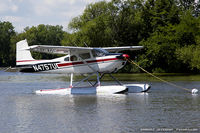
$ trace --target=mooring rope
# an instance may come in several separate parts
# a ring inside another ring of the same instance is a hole
[[[187,91],[191,92],[191,89],[186,88],[175,84],[160,78],[149,72],[133,61],[134,60],[128,59],[126,57],[126,60],[130,63],[135,65],[143,71],[157,79],[165,83],[175,87],[178,88],[183,89]]]

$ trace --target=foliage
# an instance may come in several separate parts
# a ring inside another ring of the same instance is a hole
[[[177,34],[180,36],[176,39],[179,39],[179,43],[183,46],[179,48],[177,48],[175,53],[177,58],[178,59],[188,66],[193,70],[200,69],[200,31],[200,17],[197,18],[192,16],[190,12],[188,11],[182,16],[182,20],[180,24],[177,27]]]
[[[178,58],[179,59],[183,61],[183,63],[188,64],[191,69],[200,69],[200,46],[198,45],[188,45],[190,46],[186,46],[176,50],[176,54]]]
[[[62,29],[62,26],[58,26],[45,25],[41,24],[41,25],[36,26],[38,27],[32,26],[31,28],[27,27],[25,28],[23,33],[18,34],[17,39],[16,37],[16,42],[24,39],[28,39],[27,40],[30,46],[31,45],[61,45],[61,41],[63,40],[63,36],[64,32]],[[37,52],[33,52],[33,57],[37,59],[47,59],[56,57],[55,55],[45,54],[39,53]]]
[[[199,12],[199,4],[193,0],[189,1],[181,0],[149,0],[145,1],[139,0],[134,1],[130,0],[124,1],[114,0],[110,2],[103,1],[91,4],[87,7],[82,15],[77,17],[73,19],[69,25],[70,30],[71,29],[75,31],[72,34],[77,45],[82,45],[84,41],[91,46],[113,46],[136,45],[142,45],[146,47],[139,55],[137,60],[140,65],[146,69],[153,72],[187,72],[191,70],[187,67],[184,66],[188,65],[178,57],[177,50],[185,46],[189,45],[198,44],[199,42],[199,23],[198,10]],[[123,69],[127,72],[133,72],[139,70],[134,70],[135,68],[129,65]],[[136,55],[133,53],[128,53],[132,56]]]
[[[12,58],[13,53],[11,51],[11,39],[15,34],[14,28],[10,22],[0,22],[0,48],[1,46],[0,51],[0,66],[6,66],[11,65],[9,64],[13,61]]]

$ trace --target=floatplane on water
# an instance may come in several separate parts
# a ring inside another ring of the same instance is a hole
[[[70,94],[114,94],[132,92],[147,92],[151,87],[147,84],[123,84],[110,74],[116,72],[120,69],[124,67],[127,61],[126,59],[130,56],[126,54],[118,53],[118,52],[126,50],[139,50],[143,48],[142,46],[135,46],[113,47],[105,47],[101,48],[83,47],[59,46],[42,45],[38,45],[28,46],[27,40],[22,40],[16,44],[16,65],[20,68],[20,72],[28,72],[59,73],[70,74],[70,86],[67,88],[52,89],[42,90],[38,90],[34,93],[39,94],[59,94],[63,95]],[[56,54],[64,54],[65,56],[49,60],[37,60],[33,59],[30,51],[34,51],[43,53]],[[102,86],[100,81],[106,73],[115,81],[116,81],[117,85],[110,85]],[[84,78],[79,82],[73,85],[73,74],[88,74],[88,76]],[[78,86],[79,85],[86,80],[91,85],[86,87]],[[88,80],[92,75],[96,75],[96,81],[97,82],[93,83]]]

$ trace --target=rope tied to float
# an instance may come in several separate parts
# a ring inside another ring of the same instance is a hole
[[[175,87],[178,88],[191,92],[194,94],[195,94],[199,91],[198,90],[194,88],[195,89],[191,89],[193,90],[180,86],[175,84],[160,78],[149,72],[133,61],[134,60],[128,59],[125,57],[125,61],[126,60],[130,63],[135,65],[143,71],[155,78],[167,84]]]

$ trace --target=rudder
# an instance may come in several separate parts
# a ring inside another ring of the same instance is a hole
[[[23,65],[27,63],[25,62],[32,61],[34,60],[29,49],[29,47],[26,39],[18,42],[17,41],[16,48],[16,65]]]

